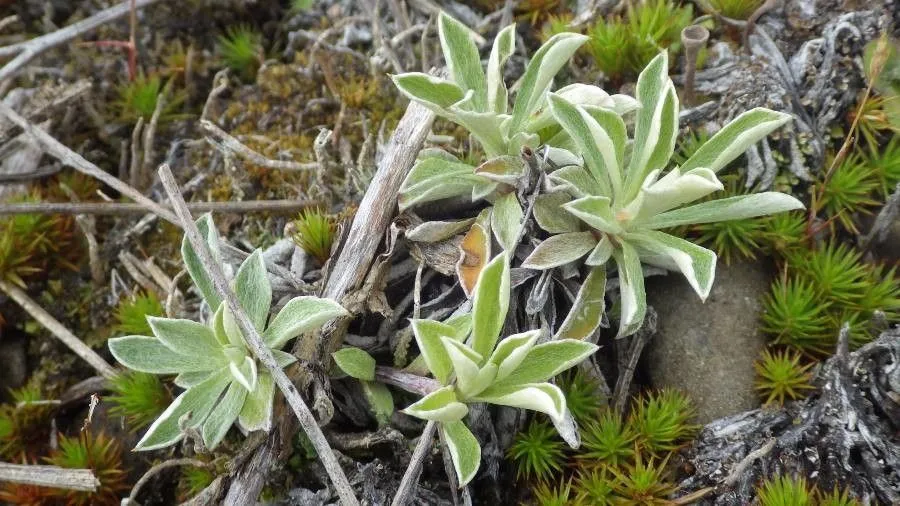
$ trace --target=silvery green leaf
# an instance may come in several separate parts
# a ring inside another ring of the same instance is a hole
[[[511,24],[499,32],[495,38],[488,62],[486,75],[487,97],[487,109],[500,114],[506,114],[508,107],[508,98],[507,89],[503,80],[503,65],[515,49],[515,24]]]
[[[532,150],[537,149],[541,143],[541,139],[538,134],[526,132],[516,132],[509,138],[507,152],[509,155],[520,156],[524,149],[528,148]]]
[[[196,372],[207,371],[217,368],[215,364],[203,357],[195,357],[179,354],[169,348],[154,337],[136,336],[127,336],[108,339],[108,346],[113,356],[123,365],[135,371],[157,374],[176,374],[184,372]]]
[[[504,250],[510,251],[514,251],[522,224],[522,219],[524,214],[515,192],[511,192],[502,196],[495,201],[492,211],[492,230],[498,242]]]
[[[285,352],[280,350],[270,349],[270,351],[275,359],[277,365],[282,368],[286,367],[298,361],[298,358],[290,353]]]
[[[605,265],[611,257],[614,247],[608,234],[603,234],[596,246],[591,252],[585,260],[586,265],[595,267]]]
[[[272,320],[262,335],[263,339],[270,349],[280,349],[289,340],[294,338],[303,333],[319,329],[327,322],[336,318],[350,315],[341,305],[330,299],[311,296],[299,296],[289,300]]]
[[[704,168],[695,168],[683,174],[677,166],[659,180],[655,180],[660,171],[653,171],[647,178],[637,197],[625,207],[624,211],[631,216],[632,221],[636,223],[699,199],[724,188],[722,184],[711,170]]]
[[[226,307],[223,312],[222,318],[224,330],[230,346],[236,347],[242,350],[247,350],[247,345],[242,331],[234,315],[230,309]]]
[[[452,115],[447,109],[452,105],[462,100],[465,96],[465,91],[454,83],[431,75],[416,72],[412,72],[393,76],[392,78],[399,91],[411,99],[427,107],[437,114],[446,117]]]
[[[181,250],[186,269],[191,278],[210,308],[218,307],[222,301],[217,293],[211,279],[205,270],[191,244],[185,235],[182,242]],[[201,234],[215,261],[220,262],[219,239],[211,214],[207,213],[202,216],[195,222]]]
[[[487,160],[475,169],[475,173],[494,182],[505,183],[514,186],[522,177],[525,172],[526,166],[521,156],[502,155]]]
[[[439,36],[444,56],[450,75],[463,90],[473,92],[473,104],[476,110],[484,110],[486,103],[486,80],[480,57],[479,51],[472,38],[472,31],[467,27],[442,11],[439,16]]]
[[[697,167],[706,167],[716,173],[742,154],[750,147],[773,131],[777,129],[791,120],[791,115],[763,108],[755,108],[740,115],[730,122],[699,148],[682,166],[682,170],[690,170]]]
[[[239,415],[248,393],[248,391],[238,384],[233,382],[229,387],[222,399],[210,414],[202,425],[201,429],[201,433],[204,445],[208,450],[212,450],[219,444]]]
[[[499,186],[497,182],[487,178],[481,177],[479,181],[473,183],[471,187],[471,201],[476,202],[489,196],[494,193]]]
[[[375,372],[376,362],[374,358],[365,351],[359,348],[351,347],[345,347],[331,354],[338,367],[349,376],[360,380],[373,381]]]
[[[681,271],[697,294],[705,301],[709,294],[715,277],[716,253],[687,241],[662,232],[650,230],[643,230],[624,235],[625,240],[645,250],[668,259]]]
[[[468,229],[475,220],[472,218],[458,221],[431,221],[422,223],[406,231],[405,235],[410,241],[428,243],[440,242],[448,239]]]
[[[636,189],[643,181],[648,173],[659,167],[649,168],[649,163],[660,143],[664,120],[663,115],[665,109],[671,82],[668,77],[668,59],[666,51],[661,51],[647,66],[640,74],[638,80],[636,88],[636,97],[641,106],[636,115],[633,148],[627,174],[627,194],[636,193]]]
[[[179,354],[194,357],[198,360],[208,360],[214,363],[213,367],[217,368],[225,365],[225,359],[222,353],[222,348],[210,327],[190,320],[182,319],[173,319],[148,316],[147,321],[153,333],[165,346]]]
[[[490,385],[496,377],[497,371],[497,366],[489,363],[481,366],[484,361],[483,357],[464,344],[451,338],[443,337],[442,341],[452,364],[456,379],[456,388],[461,398],[468,398],[478,394]]]
[[[666,168],[673,154],[678,134],[679,103],[676,91],[673,83],[669,79],[663,104],[663,108],[659,120],[659,128],[657,144],[651,156],[643,170],[643,174],[645,175],[654,170],[661,170]]]
[[[564,412],[564,416],[558,420],[552,420],[554,426],[562,439],[573,449],[578,449],[581,444],[581,440],[578,428],[576,422],[569,409],[567,408]]]
[[[248,391],[252,392],[256,389],[258,378],[258,371],[256,362],[254,358],[246,355],[241,362],[232,362],[228,364],[229,371],[235,381]]]
[[[475,289],[472,316],[473,329],[472,342],[472,349],[483,357],[487,357],[493,350],[503,326],[507,314],[509,303],[510,277],[507,253],[501,253],[489,262],[480,273]]]
[[[804,205],[797,199],[789,195],[776,192],[764,192],[755,194],[736,196],[702,203],[683,208],[672,210],[650,218],[642,224],[642,228],[653,229],[658,229],[690,224],[700,224],[748,218],[767,215],[798,209],[803,209]]]
[[[620,307],[620,323],[617,338],[623,338],[636,332],[642,325],[646,311],[646,299],[642,267],[637,252],[629,243],[623,242],[618,249],[613,250],[613,256],[617,262],[619,277]]]
[[[261,249],[257,249],[242,263],[237,272],[233,281],[233,287],[239,302],[256,329],[261,332],[265,327],[271,305],[272,291]]]
[[[611,208],[611,202],[609,198],[598,196],[590,196],[578,199],[568,203],[563,206],[568,212],[580,219],[596,230],[609,234],[618,235],[624,232]]]
[[[464,423],[459,421],[441,423],[441,430],[457,474],[457,479],[460,487],[466,486],[475,476],[480,466],[481,456],[481,449],[478,441]]]
[[[596,86],[579,83],[575,83],[559,89],[555,92],[547,95],[555,95],[574,105],[588,105],[607,108],[611,108],[614,104],[608,93],[602,89]],[[545,105],[538,113],[536,117],[528,123],[527,127],[529,131],[535,132],[553,125],[554,123],[553,115],[550,111],[551,107]]]
[[[248,394],[240,411],[238,421],[241,427],[245,430],[249,432],[260,430],[267,432],[271,430],[274,399],[274,381],[271,375],[267,372],[263,371],[259,375],[256,389]]]
[[[526,122],[541,104],[553,78],[568,61],[578,48],[588,40],[588,36],[572,33],[560,33],[550,38],[534,55],[528,65],[520,83],[513,110],[512,118],[506,127],[508,132],[521,132]]]
[[[613,103],[612,106],[608,107],[612,111],[621,116],[633,111],[640,109],[640,103],[634,98],[630,96],[622,94],[615,94],[610,96]]]
[[[600,325],[605,308],[606,266],[601,266],[592,269],[585,279],[567,316],[554,337],[555,340],[566,339],[584,340],[590,337]]]
[[[472,328],[472,313],[465,313],[454,316],[452,316],[443,321],[444,324],[453,328],[455,333],[451,336],[461,341],[465,341],[471,332]]]
[[[360,382],[363,393],[370,407],[370,409],[379,427],[389,426],[391,417],[395,409],[392,395],[389,389],[383,383],[363,381]]]
[[[557,167],[578,166],[582,163],[582,159],[569,150],[549,145],[545,145],[544,148],[547,154],[547,158],[549,162]]]
[[[625,128],[621,118],[608,111],[608,115],[616,119],[618,123],[611,121],[612,131],[608,132],[590,115],[584,109],[570,103],[558,95],[551,92],[548,96],[551,112],[559,124],[569,135],[574,143],[577,152],[583,156],[586,166],[600,186],[605,195],[619,196],[622,190],[622,180],[621,161],[623,152]],[[615,137],[622,135],[617,144]]]
[[[403,182],[400,189],[399,206],[402,211],[414,205],[441,199],[470,194],[473,185],[481,179],[474,174],[474,167],[470,165],[451,161],[436,157],[428,157],[417,161]]]
[[[187,389],[208,379],[215,371],[202,371],[200,372],[191,372],[179,373],[173,380],[174,384],[184,389]]]
[[[552,172],[548,177],[549,181],[557,186],[551,189],[551,191],[567,191],[577,198],[589,196],[597,196],[602,194],[602,189],[599,183],[583,168],[576,166],[567,166]]]
[[[437,321],[420,319],[415,319],[410,322],[419,349],[428,369],[441,384],[447,384],[452,370],[452,363],[440,338],[444,337],[450,337],[454,339],[459,339],[456,328]]]
[[[580,221],[573,215],[560,206],[573,200],[569,195],[563,192],[539,194],[534,201],[533,214],[539,226],[545,231],[556,234],[581,231],[581,226]]]
[[[484,149],[486,156],[491,157],[507,154],[507,143],[501,131],[501,126],[507,117],[493,112],[483,112],[479,110],[469,110],[464,108],[473,102],[474,95],[470,91],[466,98],[461,102],[450,107],[450,111],[453,115],[453,121],[466,128],[471,135],[475,137]]]
[[[490,258],[491,248],[490,221],[490,208],[483,210],[479,217],[484,216],[484,220],[478,219],[463,238],[460,247],[460,259],[456,267],[458,278],[463,289],[468,297],[473,297],[477,281],[484,267]]]
[[[554,420],[562,420],[565,414],[566,406],[565,396],[559,388],[549,383],[533,383],[519,385],[512,387],[499,387],[493,386],[483,392],[475,399],[482,402],[532,410],[546,414]]]
[[[560,266],[579,259],[593,249],[597,242],[591,232],[571,232],[551,236],[539,244],[522,263],[523,268],[539,270],[545,270]]]
[[[496,382],[491,388],[508,388],[526,384],[543,382],[576,365],[594,353],[599,348],[594,344],[582,340],[566,339],[559,339],[535,345],[531,348],[522,362],[512,373],[502,380]]]
[[[401,411],[407,414],[422,419],[443,422],[450,422],[460,420],[468,413],[468,409],[466,405],[458,401],[454,388],[451,385],[437,390],[427,395],[412,405]]]
[[[516,369],[523,361],[541,333],[540,329],[512,335],[500,340],[497,346],[488,361],[498,367],[496,377],[497,381],[504,379]]]
[[[224,323],[225,304],[223,301],[218,307],[212,318],[211,325],[214,335],[218,343],[222,346],[229,345],[230,341]]]
[[[183,436],[179,424],[179,419],[189,413],[190,418],[187,423],[187,427],[194,428],[198,427],[206,420],[222,393],[231,381],[231,377],[227,369],[223,368],[202,382],[190,388],[178,396],[169,406],[153,423],[135,447],[134,451],[144,451],[157,449],[169,446],[181,440]]]

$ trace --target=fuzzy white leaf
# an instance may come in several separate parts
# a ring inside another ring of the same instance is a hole
[[[668,57],[666,51],[661,51],[645,68],[639,76],[636,88],[636,98],[641,105],[636,115],[633,148],[627,173],[626,195],[635,194],[640,185],[648,174],[659,167],[650,167],[649,162],[653,159],[664,133],[665,121],[664,114],[671,83],[668,77]]]
[[[206,419],[219,399],[220,395],[231,382],[231,377],[227,368],[223,368],[202,382],[190,388],[178,396],[169,406],[153,423],[135,447],[134,451],[144,451],[153,450],[169,446],[180,441],[183,437],[178,421],[187,414],[191,415],[186,425],[189,429],[199,427]]]
[[[555,95],[563,99],[573,105],[588,105],[609,108],[615,104],[607,92],[596,86],[579,83],[575,83],[559,89],[553,93],[549,93],[548,97]],[[545,104],[538,113],[536,117],[528,123],[527,127],[529,131],[536,132],[553,125],[554,121],[553,115],[550,109],[552,108],[549,104]]]
[[[480,466],[481,456],[481,449],[478,441],[462,421],[455,421],[441,424],[441,429],[457,474],[457,479],[460,487],[466,486],[475,476]]]
[[[200,372],[190,372],[180,373],[173,379],[173,383],[180,388],[187,389],[208,379],[215,371],[202,371]]]
[[[410,322],[419,349],[428,369],[441,384],[447,384],[452,370],[452,363],[441,340],[442,337],[448,337],[458,340],[456,328],[434,320],[415,319]]]
[[[560,33],[550,38],[534,55],[528,65],[520,83],[520,87],[514,105],[512,118],[506,128],[508,132],[518,132],[522,130],[527,120],[541,104],[553,78],[579,48],[588,40],[588,36],[572,33]]]
[[[232,383],[221,400],[202,425],[201,432],[204,445],[208,450],[213,450],[219,444],[239,415],[248,393],[248,391],[236,383]]]
[[[494,349],[506,317],[509,304],[510,278],[508,259],[506,253],[502,253],[489,262],[479,275],[475,290],[472,315],[473,330],[472,341],[472,349],[482,357],[488,356]]]
[[[181,250],[186,269],[191,278],[210,308],[215,308],[219,306],[221,301],[208,274],[203,267],[193,247],[185,236],[182,242]],[[215,261],[220,262],[219,239],[211,214],[207,213],[202,216],[195,222],[201,234]]]
[[[791,115],[762,108],[755,108],[743,113],[730,122],[699,148],[682,166],[682,170],[689,170],[699,167],[705,167],[717,173],[757,142],[792,119]]]
[[[533,214],[539,226],[545,231],[556,234],[562,233],[577,232],[581,230],[580,221],[573,215],[565,210],[562,206],[572,200],[570,196],[563,192],[557,192],[553,193],[541,194],[536,197],[533,209]]]
[[[546,414],[554,420],[563,420],[566,408],[566,402],[565,397],[559,388],[549,383],[533,383],[503,388],[491,387],[478,396],[476,400],[493,404],[533,410]]]
[[[508,93],[503,78],[503,66],[508,58],[515,50],[516,35],[515,24],[511,24],[499,32],[496,37],[489,57],[486,76],[487,96],[487,109],[504,115],[508,108]]]
[[[427,395],[412,405],[401,411],[407,414],[421,419],[445,422],[443,423],[461,420],[468,412],[468,407],[464,404],[458,401],[454,387],[448,386],[437,390]]]
[[[107,340],[109,348],[116,360],[130,369],[142,372],[157,374],[176,374],[184,372],[194,372],[209,371],[215,369],[217,365],[203,357],[188,356],[177,353],[166,346],[154,337],[138,336],[126,336]]]
[[[683,208],[672,210],[650,218],[642,224],[642,228],[653,229],[668,228],[683,225],[708,223],[749,218],[804,208],[803,204],[793,196],[776,192],[763,192],[754,194],[731,197],[702,203]]]
[[[567,316],[554,337],[555,340],[564,339],[584,340],[590,337],[600,325],[605,307],[606,266],[593,268],[585,279]]]
[[[242,362],[233,362],[229,363],[229,370],[235,381],[245,388],[249,393],[256,389],[258,378],[258,371],[255,359],[249,356],[245,356]]]
[[[595,344],[581,340],[567,339],[559,339],[536,345],[531,348],[522,362],[511,374],[502,380],[496,382],[492,387],[503,388],[526,384],[543,382],[576,365],[594,353],[598,348]]]
[[[289,353],[279,350],[269,349],[275,359],[278,366],[282,368],[286,367],[298,361],[297,357]]]
[[[442,116],[447,117],[451,115],[447,108],[465,98],[465,91],[454,83],[437,77],[422,73],[413,72],[393,76],[392,78],[399,91],[411,99],[425,106],[434,112]]]
[[[705,168],[699,168],[683,173],[676,167],[670,171],[662,178],[656,181],[659,171],[652,172],[647,178],[638,196],[625,207],[625,212],[631,216],[634,223],[641,221],[699,199],[724,188],[723,184],[719,181],[714,172]]]
[[[605,265],[612,256],[614,246],[608,235],[604,234],[598,242],[595,248],[591,252],[585,260],[585,264],[593,267]]]
[[[439,16],[439,37],[445,60],[449,73],[457,84],[465,91],[473,92],[473,104],[477,110],[484,110],[486,103],[486,80],[478,49],[473,40],[471,30],[442,11]]]
[[[523,361],[541,333],[540,329],[512,335],[501,340],[487,362],[497,366],[496,380],[498,381],[503,379],[510,375]]]
[[[370,409],[379,427],[387,427],[390,423],[391,417],[395,410],[394,406],[393,397],[390,391],[384,384],[376,382],[364,381],[360,382],[363,393],[369,405]]]
[[[345,347],[331,354],[338,367],[349,376],[360,380],[373,381],[375,372],[376,362],[374,358],[368,353],[360,348],[350,347]]]
[[[553,172],[549,175],[548,181],[557,186],[552,191],[562,190],[567,191],[577,198],[582,198],[588,196],[598,196],[602,194],[602,189],[599,183],[585,169],[575,166],[567,166]]]
[[[697,294],[705,301],[709,294],[715,277],[716,257],[715,253],[690,242],[659,231],[647,230],[624,235],[625,240],[653,253],[667,257],[673,262],[684,275]]]
[[[601,232],[614,235],[618,235],[625,232],[612,212],[610,199],[606,197],[594,196],[581,198],[566,204],[563,207],[570,213],[586,223],[591,227]]]
[[[622,338],[632,334],[638,330],[642,324],[646,313],[646,299],[642,267],[637,253],[633,247],[624,241],[619,249],[614,250],[613,255],[617,263],[619,275],[620,307],[620,324],[617,338]]]
[[[237,272],[233,281],[233,288],[240,304],[258,331],[262,332],[265,327],[271,305],[272,291],[261,249],[257,249],[242,263]]]
[[[484,360],[482,356],[464,344],[452,338],[442,337],[441,341],[453,366],[457,382],[457,388],[460,394],[464,398],[470,397],[487,388],[496,377],[497,367],[490,364],[480,367]]]
[[[166,346],[177,353],[201,360],[211,360],[216,368],[225,365],[225,358],[222,352],[222,347],[216,338],[212,329],[205,325],[187,319],[173,319],[148,316],[147,321],[154,335]]]
[[[497,114],[493,112],[483,112],[479,110],[469,110],[463,107],[473,103],[474,95],[470,91],[466,98],[460,103],[450,107],[450,111],[453,115],[452,120],[464,127],[477,139],[484,149],[486,156],[493,157],[508,154],[507,142],[500,128],[508,116]]]
[[[238,422],[243,429],[249,432],[260,430],[267,432],[271,430],[272,426],[272,422],[274,399],[274,381],[271,375],[267,372],[261,372],[258,377],[257,388],[253,391],[249,393],[245,400],[239,415]]]
[[[579,259],[593,249],[597,242],[591,232],[570,232],[551,236],[539,244],[522,263],[523,268],[539,270],[545,270],[560,266]]]
[[[319,329],[327,322],[336,318],[350,315],[341,305],[330,299],[311,296],[299,296],[289,300],[273,319],[262,335],[263,339],[270,349],[280,349],[289,340],[303,333]]]
[[[423,203],[446,198],[471,194],[472,186],[481,180],[474,172],[473,166],[436,157],[428,157],[417,161],[403,182],[400,189],[399,205],[401,210]]]
[[[467,230],[474,222],[474,218],[456,221],[431,221],[422,223],[410,229],[406,230],[405,235],[410,241],[428,243],[440,242],[448,239]]]
[[[517,238],[521,228],[521,222],[524,214],[515,192],[511,192],[502,196],[493,203],[491,228],[494,234],[503,249],[511,252],[515,250]]]

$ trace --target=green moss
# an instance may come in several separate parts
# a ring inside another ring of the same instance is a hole
[[[219,36],[217,43],[217,51],[224,64],[232,70],[243,79],[248,82],[253,80],[264,58],[263,53],[261,34],[249,26],[243,25],[228,28],[224,35]]]
[[[618,470],[611,471],[615,476],[615,481],[613,487],[617,495],[621,497],[624,503],[647,506],[671,504],[667,497],[675,491],[676,487],[666,480],[666,468],[667,460],[657,461],[651,458],[645,461],[638,453],[634,463]]]
[[[336,228],[334,220],[322,211],[316,210],[305,210],[292,222],[294,227],[293,240],[299,246],[309,255],[323,265],[330,256]]]
[[[117,90],[118,98],[113,104],[118,120],[132,124],[136,123],[139,118],[144,118],[144,122],[149,122],[154,114],[160,95],[165,96],[165,101],[158,119],[158,124],[163,124],[186,116],[177,113],[187,97],[186,92],[182,90],[174,91],[171,79],[164,84],[158,75],[148,76],[141,74],[133,81],[126,82],[119,86]]]
[[[564,450],[565,446],[559,437],[554,427],[545,422],[532,420],[523,432],[518,433],[509,451],[509,456],[517,466],[517,476],[521,478],[534,478],[538,480],[546,480],[561,471],[565,456]]]
[[[121,298],[113,314],[116,322],[115,329],[125,335],[153,335],[147,320],[147,316],[164,316],[164,308],[155,294],[151,292],[138,292],[134,296]]]
[[[580,506],[610,506],[614,504],[617,498],[615,495],[615,478],[606,468],[598,469],[584,470],[578,473],[575,480],[575,490],[576,494],[575,503]]]
[[[757,379],[756,388],[762,396],[765,404],[783,405],[786,401],[804,398],[812,389],[810,368],[814,365],[812,363],[802,364],[800,353],[783,351],[772,353],[765,349],[760,360],[755,363],[754,367],[757,373]]]
[[[879,191],[884,198],[893,193],[898,183],[900,183],[900,135],[896,135],[882,147],[871,150],[866,158],[867,164],[874,173],[878,180],[879,186]]]
[[[628,461],[634,457],[634,442],[637,437],[635,430],[623,420],[619,414],[611,410],[607,410],[598,417],[595,422],[590,422],[582,428],[582,447],[577,458],[584,459],[589,459],[595,464],[616,466]]]
[[[651,392],[636,400],[629,422],[634,428],[638,435],[638,442],[645,448],[652,452],[661,453],[676,449],[696,432],[697,427],[689,423],[694,411],[690,401],[684,394],[672,389],[665,389],[658,392]]]
[[[562,376],[559,385],[566,398],[567,407],[577,422],[581,424],[595,419],[603,404],[604,398],[597,380],[593,378],[580,369],[577,369],[573,372],[568,372]]]
[[[126,419],[128,430],[132,433],[150,425],[168,406],[172,399],[171,393],[157,375],[131,371],[119,374],[109,381],[112,394],[106,399],[113,405],[109,412],[115,416],[120,416]]]
[[[860,506],[861,502],[852,496],[850,494],[848,489],[840,490],[835,486],[830,493],[825,493],[819,492],[817,506]]]
[[[709,4],[715,12],[731,19],[746,20],[762,5],[764,0],[709,0]]]
[[[683,6],[672,0],[650,0],[646,2],[628,3],[625,16],[602,19],[588,29],[589,41],[587,47],[598,68],[612,80],[617,81],[637,75],[661,49],[668,48],[673,55],[679,51],[681,30],[692,22],[693,10],[690,5]]]
[[[845,229],[855,234],[860,233],[854,222],[855,214],[871,214],[870,208],[878,204],[872,197],[879,186],[878,177],[865,160],[863,156],[858,153],[853,153],[837,166],[829,178],[822,184],[818,185],[818,191],[822,198],[816,202],[817,209],[823,211],[830,223],[836,222],[841,224]]]
[[[771,293],[763,300],[764,310],[762,314],[763,330],[774,337],[774,344],[788,345],[808,353],[824,354],[833,351],[835,338],[828,312],[829,302],[823,302],[820,294],[810,282],[795,277],[788,279],[779,279],[774,282]]]
[[[545,483],[539,483],[534,490],[535,501],[538,506],[570,506],[573,497],[571,484],[566,482],[555,486]]]
[[[779,476],[779,477],[765,482],[757,489],[758,499],[761,506],[807,506],[813,504],[812,498],[805,479],[803,478],[792,478],[785,476]]]
[[[94,492],[58,489],[55,495],[64,500],[67,506],[117,506],[121,503],[120,494],[130,488],[126,482],[126,475],[122,468],[120,447],[116,441],[101,434],[91,435],[89,431],[82,431],[78,437],[60,436],[58,449],[54,450],[46,460],[50,464],[69,469],[91,469],[100,484]]]
[[[182,468],[181,476],[178,482],[177,495],[182,502],[187,501],[196,496],[212,483],[216,476],[215,472],[211,468],[201,467],[186,466]]]
[[[30,385],[11,391],[12,403],[0,405],[0,456],[9,461],[31,460],[44,453],[50,438],[54,406],[43,401],[40,389],[32,381]]]

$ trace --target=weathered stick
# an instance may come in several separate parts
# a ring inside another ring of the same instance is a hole
[[[74,214],[122,216],[136,214],[147,214],[147,207],[142,204],[106,202],[75,202],[59,203],[39,202],[37,203],[16,203],[12,204],[0,203],[0,215],[31,214]],[[188,209],[193,213],[213,212],[218,213],[241,213],[255,212],[293,213],[309,207],[319,206],[319,202],[311,200],[259,200],[251,201],[194,202],[187,203]],[[168,205],[163,208],[171,209]]]
[[[70,469],[46,465],[24,465],[5,463],[0,463],[0,482],[8,482],[54,488],[93,492],[102,484],[94,475],[91,469]]]
[[[159,176],[188,240],[192,245],[204,268],[212,280],[217,293],[221,296],[234,316],[243,335],[254,354],[272,375],[275,382],[284,395],[317,452],[343,504],[350,506],[355,506],[359,503],[346,477],[316,420],[296,388],[276,361],[273,355],[264,343],[260,334],[241,306],[236,295],[229,285],[221,266],[215,262],[192,217],[181,195],[180,190],[168,166],[164,164],[159,168]]]
[[[207,463],[194,458],[180,458],[176,459],[167,460],[151,467],[148,471],[143,474],[133,487],[128,497],[122,500],[122,506],[128,506],[132,504],[137,504],[137,498],[141,490],[149,480],[161,472],[172,467],[189,466],[200,468],[206,468],[211,466]]]
[[[398,489],[392,501],[391,506],[405,506],[408,502],[415,494],[424,461],[430,451],[437,429],[437,422],[433,421],[429,421],[426,425],[415,448],[408,467],[402,478]]]
[[[300,171],[305,170],[313,170],[318,166],[318,162],[309,162],[305,163],[285,160],[276,160],[270,159],[255,151],[245,145],[210,121],[202,118],[200,122],[202,128],[209,134],[217,138],[223,147],[257,165],[271,169]]]
[[[143,206],[148,210],[177,225],[179,220],[172,212],[144,195],[139,191],[101,169],[64,145],[46,132],[31,123],[5,104],[0,101],[0,113],[34,137],[41,145],[47,153],[56,158],[65,165],[71,166],[80,172],[97,179]],[[152,0],[143,0],[147,2]]]
[[[90,17],[48,34],[22,42],[0,48],[0,58],[16,56],[0,69],[0,83],[13,75],[33,59],[42,53],[52,48],[66,43],[79,36],[89,32],[102,25],[122,17],[131,11],[132,6],[130,1],[126,1],[120,4],[101,11]],[[136,9],[143,8],[160,0],[138,0],[133,4]]]
[[[81,358],[87,362],[103,376],[108,379],[113,377],[117,374],[115,369],[101,357],[26,294],[23,290],[7,281],[0,279],[0,289],[16,302],[37,321],[46,328],[58,339]]]

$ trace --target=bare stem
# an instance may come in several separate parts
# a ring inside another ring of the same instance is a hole
[[[391,506],[405,506],[414,494],[417,486],[424,460],[427,456],[432,445],[437,428],[437,422],[433,421],[428,421],[421,435],[413,453],[410,463],[402,478],[398,489],[392,501]]]
[[[350,506],[357,506],[359,503],[346,476],[343,471],[316,420],[294,385],[277,363],[272,353],[264,343],[261,336],[241,306],[236,295],[229,285],[221,266],[215,262],[192,217],[168,165],[164,164],[159,168],[159,176],[187,238],[193,247],[204,268],[212,280],[217,293],[221,296],[234,316],[242,333],[254,354],[272,375],[275,382],[284,395],[317,452],[343,504]]]
[[[61,203],[39,202],[37,203],[0,203],[0,215],[31,214],[66,214],[103,215],[122,216],[136,214],[145,214],[147,210],[146,206],[140,204],[108,202],[77,202]],[[188,208],[192,213],[196,212],[235,213],[239,214],[253,212],[293,213],[309,207],[316,207],[320,202],[308,200],[260,200],[258,201],[237,201],[193,202],[187,204]]]
[[[5,463],[0,463],[0,482],[8,482],[54,488],[92,492],[97,490],[101,483],[94,475],[91,469],[69,469],[45,465],[24,465]]]

